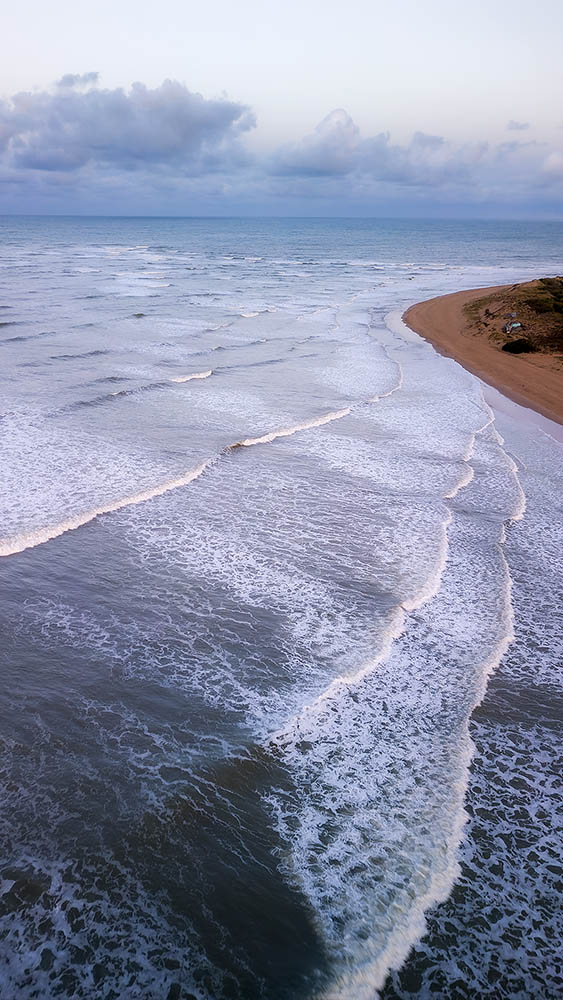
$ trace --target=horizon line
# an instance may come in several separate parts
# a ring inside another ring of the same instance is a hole
[[[178,220],[236,220],[317,221],[339,220],[344,221],[442,222],[478,222],[482,223],[509,222],[538,222],[559,224],[563,223],[563,215],[559,217],[529,216],[474,216],[462,215],[458,216],[378,215],[302,215],[249,214],[205,215],[190,214],[182,215],[156,214],[78,213],[48,212],[0,212],[0,219],[22,218],[111,219],[155,219]]]

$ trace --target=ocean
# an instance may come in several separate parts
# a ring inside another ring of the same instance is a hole
[[[547,424],[492,396],[478,380],[403,326],[400,315],[413,302],[451,291],[562,273],[563,224],[360,220],[36,218],[0,219],[0,381],[1,763],[0,997],[10,1000],[63,997],[121,1000],[393,1000],[404,997],[550,999],[561,996],[562,780],[562,448]]]

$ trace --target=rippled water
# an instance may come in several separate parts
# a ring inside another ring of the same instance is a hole
[[[492,408],[478,381],[402,326],[400,314],[411,302],[454,289],[521,280],[559,271],[563,225],[257,220],[4,219],[0,257],[2,650],[1,734],[2,831],[0,979],[5,997],[202,998],[358,998],[423,996],[558,997],[563,986],[557,949],[560,938],[561,834],[554,818],[561,807],[561,445],[542,427]]]

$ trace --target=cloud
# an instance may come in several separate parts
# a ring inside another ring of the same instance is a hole
[[[462,213],[502,214],[514,217],[521,212],[563,216],[563,176],[561,155],[539,141],[490,143],[486,141],[452,142],[442,136],[418,131],[405,143],[394,142],[388,131],[365,137],[348,114],[340,109],[325,117],[318,127],[300,140],[282,147],[267,161],[270,189],[284,204],[297,197],[303,203],[334,205],[342,203],[353,211],[361,205],[368,214],[423,214],[427,205],[429,212],[453,213],[462,207]]]
[[[212,171],[242,155],[237,146],[240,135],[254,126],[254,117],[246,105],[226,100],[210,100],[190,91],[182,84],[168,80],[152,90],[141,83],[134,83],[129,91],[97,89],[97,73],[87,73],[82,75],[69,74],[61,78],[56,90],[17,94],[9,101],[0,103],[0,149],[4,150],[5,164],[17,169],[44,171],[76,171],[92,165],[112,165],[128,171],[147,165],[174,167],[191,175]]]
[[[289,145],[279,150],[272,163],[272,172],[284,175],[305,175],[310,176],[343,175],[349,173],[361,142],[359,130],[349,115],[342,108],[333,111],[318,124],[312,134],[305,137],[299,143]]]
[[[563,215],[563,154],[546,144],[513,138],[508,142],[451,142],[444,136],[417,131],[405,142],[394,141],[387,130],[365,135],[344,108],[333,110],[308,134],[269,153],[251,152],[244,140],[256,122],[248,105],[226,99],[207,99],[170,79],[154,89],[137,82],[128,89],[102,89],[96,72],[63,75],[52,90],[20,93],[0,103],[0,210],[149,214],[309,214],[313,205],[320,214],[361,214],[435,211],[437,206],[465,205],[474,214],[480,207],[527,206],[537,204]]]
[[[523,122],[510,119],[506,126],[508,130],[519,131],[524,131],[530,128],[530,122]]]
[[[98,84],[99,78],[99,72],[87,72],[83,74],[66,74],[58,80],[56,86],[61,88],[78,87],[85,87]]]
[[[368,138],[362,138],[359,128],[344,110],[338,109],[326,116],[311,134],[307,135],[300,142],[284,146],[272,159],[269,168],[273,176],[288,177],[305,177],[323,179],[348,176],[363,177],[378,181],[424,186],[444,184],[452,180],[460,181],[467,176],[473,165],[484,156],[488,148],[485,142],[457,148],[447,143],[443,137],[418,131],[406,145],[393,144],[387,131]]]

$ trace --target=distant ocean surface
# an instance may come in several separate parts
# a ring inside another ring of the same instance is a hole
[[[552,998],[561,997],[562,781],[562,447],[542,425],[524,422],[513,407],[491,409],[480,382],[401,325],[408,304],[457,289],[526,280],[563,271],[563,224],[316,220],[17,218],[0,219],[0,406],[1,741],[0,996],[9,1000],[58,997],[134,1000],[371,1000],[375,998]]]

